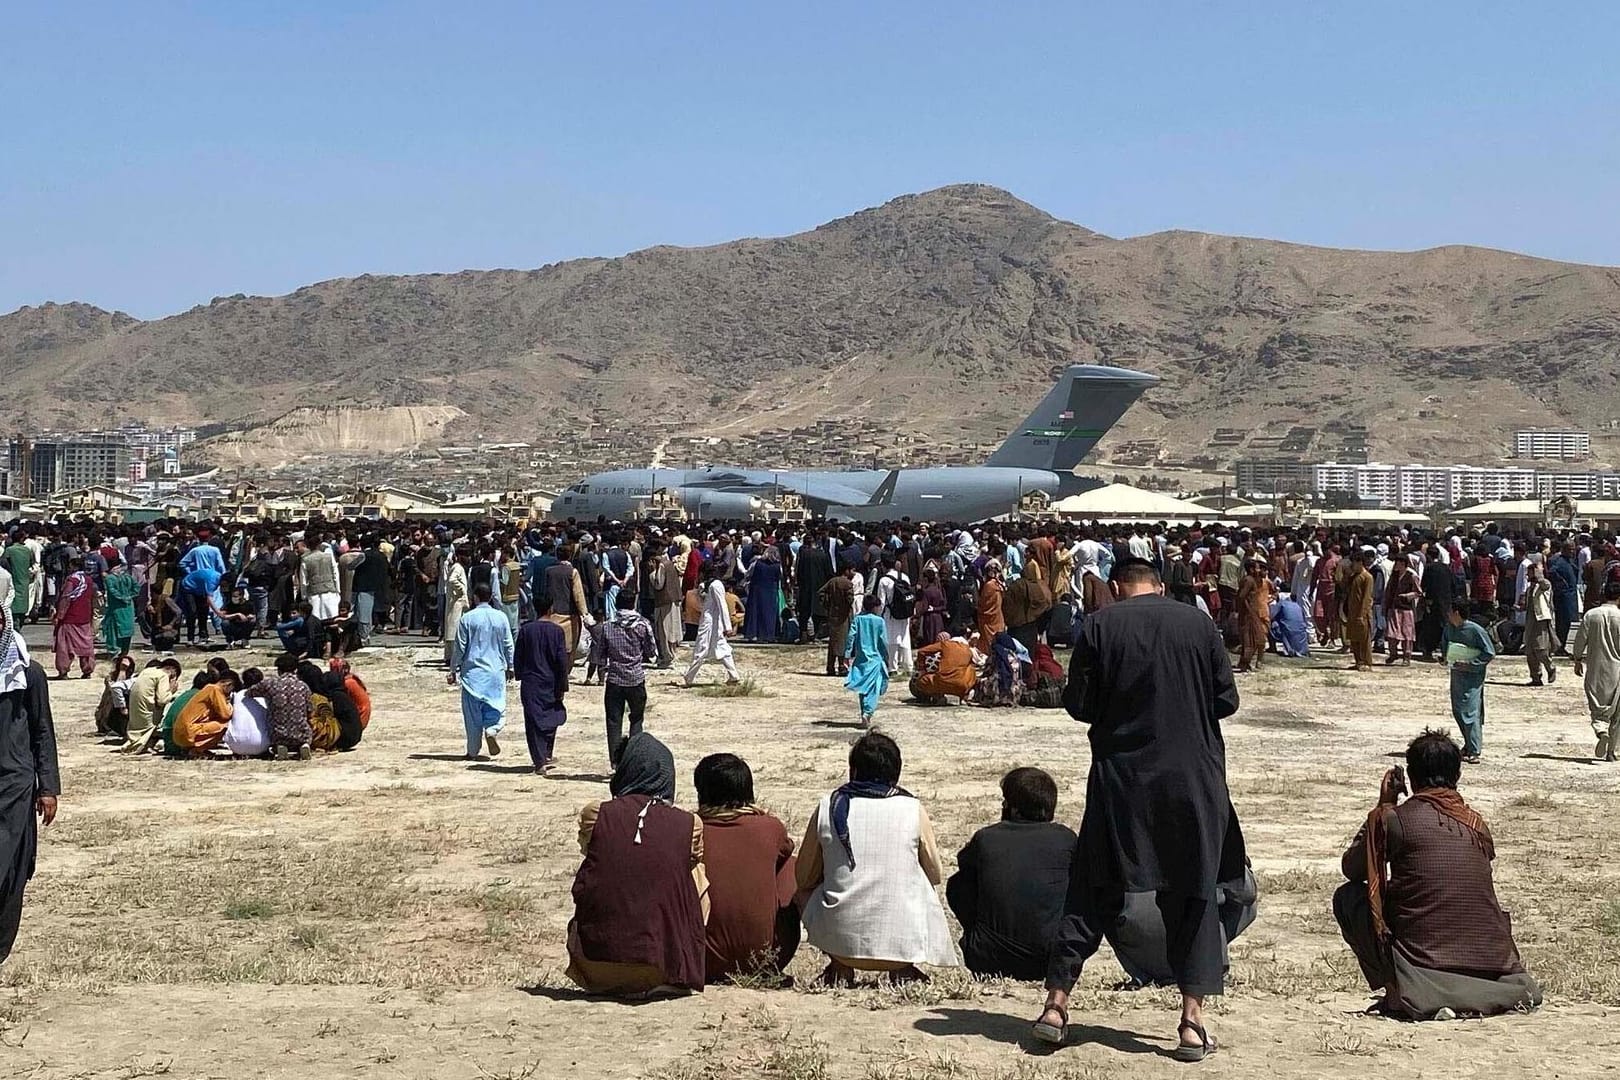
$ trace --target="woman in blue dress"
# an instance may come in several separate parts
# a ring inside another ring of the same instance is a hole
[[[747,594],[744,623],[744,637],[749,642],[776,643],[778,635],[779,620],[782,608],[782,568],[776,546],[772,545],[755,546],[756,555],[744,577]]]
[[[870,727],[881,696],[886,692],[889,682],[888,673],[890,661],[887,630],[879,610],[882,604],[875,594],[865,597],[863,613],[853,620],[843,649],[844,658],[850,663],[845,686],[858,695],[862,727]]]

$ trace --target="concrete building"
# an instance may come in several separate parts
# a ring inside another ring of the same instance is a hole
[[[118,435],[86,434],[69,436],[13,437],[8,444],[8,468],[15,474],[19,496],[39,496],[68,489],[86,488],[95,485],[114,486],[129,483],[131,453],[129,445]]]
[[[1537,475],[1534,470],[1513,467],[1493,468],[1454,466],[1451,470],[1451,498],[1442,505],[1453,506],[1462,503],[1524,497],[1535,495]]]
[[[1244,459],[1236,462],[1234,487],[1237,493],[1245,495],[1305,494],[1316,491],[1316,466],[1298,459],[1278,458]]]
[[[1351,494],[1365,504],[1386,508],[1408,507],[1418,509],[1455,506],[1461,503],[1530,496],[1536,494],[1539,475],[1535,470],[1515,467],[1433,466],[1415,464],[1397,465],[1378,464],[1354,465],[1334,462],[1314,465],[1315,493],[1322,494],[1333,492]]]
[[[1377,506],[1397,506],[1400,489],[1398,467],[1378,464],[1356,465],[1331,462],[1314,465],[1315,493],[1324,494],[1335,492],[1349,494],[1364,502]]]
[[[1569,460],[1589,457],[1591,453],[1591,436],[1587,431],[1548,429],[1517,430],[1514,435],[1514,456],[1520,458],[1555,459]]]

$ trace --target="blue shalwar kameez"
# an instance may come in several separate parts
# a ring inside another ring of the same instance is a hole
[[[868,612],[857,616],[852,622],[844,648],[844,657],[851,661],[845,687],[858,695],[863,722],[869,721],[875,713],[880,697],[887,691],[889,659],[887,634],[884,620],[880,615]]]
[[[476,757],[486,736],[496,735],[502,730],[506,700],[507,673],[513,669],[514,653],[513,636],[504,612],[489,604],[481,604],[461,617],[456,633],[457,674],[461,688],[461,699],[468,757]]]
[[[1496,650],[1488,633],[1479,624],[1467,620],[1459,627],[1448,622],[1444,628],[1442,646],[1448,655],[1453,643],[1478,651],[1478,658],[1460,663],[1450,663],[1450,696],[1453,715],[1463,737],[1463,753],[1465,757],[1478,757],[1483,750],[1483,727],[1485,715],[1484,688],[1488,664],[1496,656]]]

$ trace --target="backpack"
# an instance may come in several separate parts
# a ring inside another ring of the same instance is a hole
[[[1043,674],[1038,677],[1037,684],[1034,688],[1026,689],[1020,694],[1019,703],[1022,707],[1040,709],[1058,709],[1064,707],[1064,682]]]
[[[1074,621],[1074,612],[1072,604],[1066,600],[1056,601],[1051,610],[1051,618],[1048,625],[1047,636],[1049,641],[1059,643],[1069,643]]]
[[[60,542],[53,542],[45,547],[41,560],[46,572],[53,575],[66,575],[69,571],[69,562],[68,545]]]
[[[274,569],[265,555],[261,553],[251,560],[242,575],[251,587],[269,588],[274,582]]]
[[[888,610],[890,617],[898,620],[911,619],[915,608],[915,593],[913,588],[905,578],[898,575],[892,579],[892,591]]]

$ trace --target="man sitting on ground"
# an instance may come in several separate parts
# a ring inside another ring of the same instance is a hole
[[[172,754],[196,757],[210,757],[213,749],[222,744],[235,709],[233,697],[239,686],[237,673],[228,671],[194,692],[176,714],[168,749]]]
[[[910,692],[920,705],[944,705],[948,697],[954,697],[964,704],[977,682],[978,674],[974,664],[972,648],[964,641],[954,639],[947,633],[941,632],[935,641],[916,651],[917,674],[910,681]]]
[[[963,930],[961,946],[965,964],[973,974],[1035,981],[1046,977],[1050,943],[1056,938],[1070,879],[1077,835],[1067,826],[1053,821],[1057,800],[1057,786],[1052,777],[1041,769],[1028,767],[1011,770],[1002,780],[1002,821],[977,831],[957,857],[958,870],[947,882],[947,899]]]
[[[794,904],[795,882],[794,845],[781,821],[754,804],[753,778],[747,763],[732,754],[708,755],[698,763],[693,776],[703,828],[704,861],[709,883],[710,914],[706,927],[706,981],[711,984],[741,976],[780,980],[800,942],[798,909]]]
[[[1163,917],[1154,892],[1132,892],[1126,894],[1122,911],[1112,927],[1106,931],[1106,937],[1133,988],[1176,986],[1176,979],[1168,958],[1168,945]],[[1257,913],[1258,886],[1252,871],[1246,867],[1242,877],[1232,881],[1219,883],[1216,888],[1217,914],[1223,934],[1223,973],[1227,968],[1225,948],[1255,921]]]
[[[1274,650],[1281,656],[1293,658],[1309,657],[1308,626],[1303,606],[1288,593],[1282,593],[1270,607],[1270,642]]]
[[[314,619],[311,604],[307,600],[300,603],[296,615],[284,622],[277,623],[274,628],[283,649],[289,654],[300,659],[311,654],[311,638],[318,621]]]
[[[180,663],[172,657],[150,661],[135,680],[130,691],[129,705],[130,713],[126,740],[120,750],[127,753],[142,750],[161,723],[166,711],[177,693],[182,672]]]
[[[1431,729],[1413,741],[1405,752],[1413,794],[1401,802],[1406,779],[1398,767],[1385,774],[1377,806],[1341,861],[1347,881],[1333,896],[1334,915],[1372,990],[1385,989],[1380,1012],[1411,1019],[1444,1019],[1462,1015],[1488,1015],[1541,1004],[1542,993],[1536,982],[1526,973],[1512,937],[1510,919],[1497,900],[1492,879],[1493,841],[1486,823],[1456,792],[1462,764],[1461,750],[1448,735]]]
[[[256,610],[245,588],[238,588],[232,591],[230,600],[222,606],[215,604],[210,599],[210,606],[221,623],[227,648],[246,648],[249,640],[258,628]]]
[[[808,823],[797,866],[797,878],[808,942],[828,955],[830,963],[820,979],[828,986],[854,986],[856,970],[885,971],[892,982],[927,980],[916,965],[953,966],[957,965],[945,916],[934,887],[942,880],[941,862],[931,823],[921,804],[899,785],[902,762],[899,747],[886,735],[870,732],[854,743],[849,756],[849,781],[821,800]]]
[[[573,883],[574,916],[568,927],[568,977],[588,993],[634,999],[701,991],[705,984],[705,923],[709,914],[703,826],[697,817],[675,807],[675,762],[669,750],[650,733],[643,732],[625,741],[609,786],[610,799],[586,804],[579,816],[579,843],[584,858]]]

